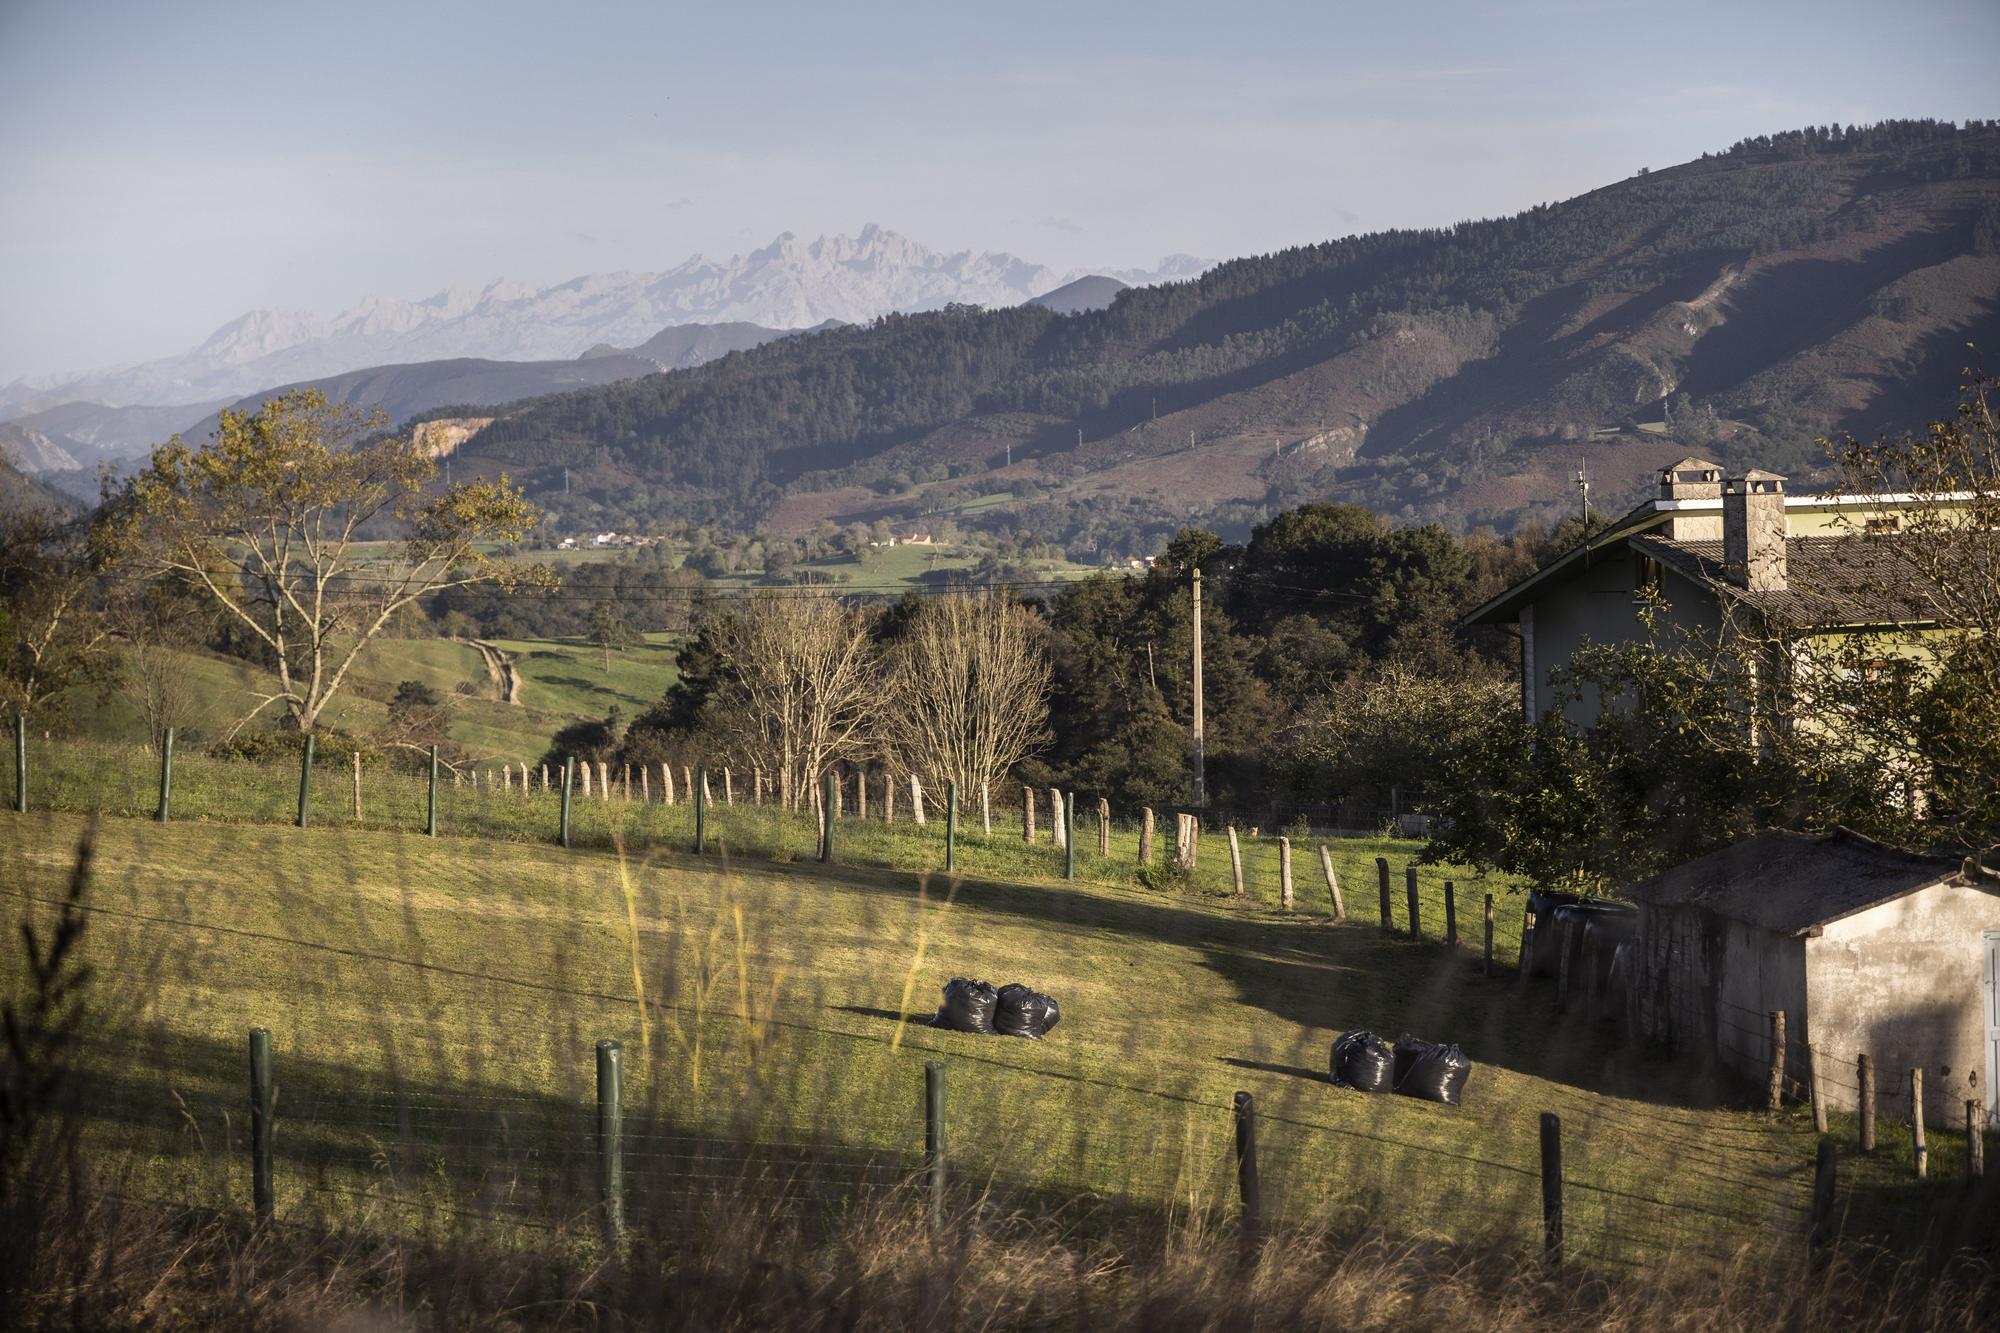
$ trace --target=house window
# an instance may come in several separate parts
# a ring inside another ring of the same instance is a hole
[[[1892,515],[1867,518],[1865,522],[1865,531],[1869,533],[1893,533],[1900,530],[1900,521],[1899,517]]]

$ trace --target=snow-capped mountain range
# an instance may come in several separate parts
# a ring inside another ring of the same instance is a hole
[[[858,323],[892,311],[918,311],[955,303],[999,306],[1019,304],[1078,278],[1004,253],[941,253],[871,223],[854,236],[823,237],[807,244],[788,232],[761,249],[718,262],[698,255],[663,273],[594,273],[551,286],[503,279],[478,290],[451,288],[419,301],[373,295],[332,319],[304,311],[256,310],[231,321],[193,350],[163,359],[91,372],[20,379],[0,390],[0,416],[13,416],[66,402],[87,401],[106,405],[195,403],[233,397],[274,385],[338,374],[366,366],[462,357],[526,360],[570,359],[599,344],[636,346],[670,325],[738,321],[785,329],[805,328],[830,320]],[[1151,271],[1100,271],[1135,286],[1199,275],[1206,263],[1178,254]]]

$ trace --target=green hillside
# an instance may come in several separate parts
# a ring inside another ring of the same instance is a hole
[[[1502,522],[1573,505],[1569,476],[1581,462],[1596,476],[1599,497],[1613,504],[1662,462],[1691,450],[1807,475],[1820,464],[1816,433],[1915,426],[1957,385],[1969,341],[1991,346],[2000,325],[2000,126],[1909,121],[1774,135],[1514,216],[1431,230],[1371,234],[1225,263],[1194,281],[1125,292],[1108,308],[1065,317],[1037,307],[900,316],[777,342],[694,370],[536,400],[500,418],[465,447],[469,464],[523,474],[558,514],[587,524],[677,514],[735,524],[912,519],[946,508],[994,527],[1026,525],[1070,550],[1144,553],[1192,513],[1233,532],[1285,503],[1330,494],[1411,516]],[[966,501],[1005,492],[1010,502],[978,511]]]

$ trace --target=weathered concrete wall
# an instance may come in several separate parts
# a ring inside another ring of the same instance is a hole
[[[1801,1038],[1807,1015],[1807,960],[1803,940],[1767,932],[1694,909],[1644,906],[1641,913],[1640,952],[1643,981],[1638,1000],[1641,1031],[1686,1055],[1707,1058],[1752,1082],[1763,1080],[1770,1066],[1769,1011],[1784,1010],[1787,1016],[1787,1077],[1803,1082],[1806,1072]]]
[[[1924,1068],[1926,1112],[1929,1123],[1962,1127],[1965,1100],[1977,1097],[1992,1115],[1994,1103],[1985,1039],[1983,932],[2000,931],[2000,896],[1970,885],[1944,883],[1827,925],[1822,936],[1807,941],[1807,968],[1811,988],[1810,1039],[1826,1051],[1836,1075],[1825,1081],[1829,1103],[1846,1108],[1854,1104],[1852,1061],[1865,1052],[1876,1066],[1879,1107],[1883,1115],[1907,1115],[1908,1069]]]

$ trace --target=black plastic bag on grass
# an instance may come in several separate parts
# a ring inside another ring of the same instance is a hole
[[[1459,1105],[1464,1084],[1472,1064],[1455,1044],[1420,1041],[1406,1036],[1396,1044],[1393,1054],[1394,1072],[1394,1090],[1399,1093],[1448,1105]]]
[[[1040,1040],[1060,1020],[1059,1008],[1054,998],[1018,983],[1002,986],[998,992],[992,1027],[1000,1034]]]
[[[999,995],[990,984],[980,980],[954,978],[943,987],[943,1003],[929,1024],[933,1027],[982,1035],[993,1035],[996,1030],[993,1021]]]
[[[1392,1087],[1394,1064],[1391,1049],[1385,1040],[1366,1030],[1356,1030],[1344,1034],[1333,1042],[1330,1060],[1330,1080],[1337,1086],[1368,1092],[1385,1092]]]

